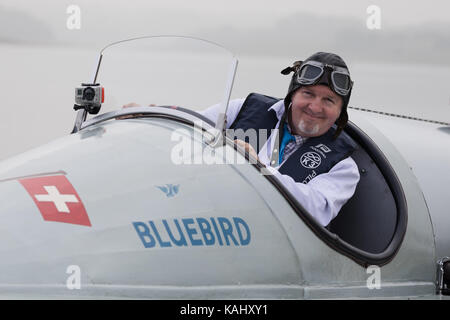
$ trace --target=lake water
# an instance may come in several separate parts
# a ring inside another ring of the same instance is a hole
[[[74,88],[91,79],[98,53],[97,49],[68,48],[53,46],[20,46],[0,44],[0,95],[1,99],[0,138],[0,159],[6,158],[70,133],[75,119],[74,105]],[[362,63],[348,61],[352,76],[355,82],[350,105],[354,106],[436,120],[450,122],[450,68],[445,66],[402,64],[403,65]],[[122,70],[119,75],[105,72],[101,83],[106,87],[107,105],[103,111],[115,109],[128,102],[152,103],[188,106],[197,109],[201,109],[222,99],[225,82],[227,77],[226,68],[213,67],[214,60],[205,55],[199,54],[192,55],[195,62],[202,66],[206,73],[200,74],[194,64],[184,64],[183,68],[175,67],[176,71],[169,71],[161,65],[157,65],[156,70],[149,70],[148,59],[146,55],[139,54],[131,60],[120,56],[120,63],[133,63],[143,71],[136,76]],[[284,58],[268,57],[240,56],[232,98],[244,97],[250,92],[258,92],[279,97],[284,97],[291,77],[280,75],[280,70],[293,63]],[[162,54],[158,54],[171,64],[179,61],[173,53]],[[124,95],[119,97],[117,88],[123,88]],[[106,86],[108,78],[114,78],[110,86]],[[119,70],[123,65],[116,65]]]

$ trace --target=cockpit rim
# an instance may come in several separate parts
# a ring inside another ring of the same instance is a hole
[[[316,221],[291,194],[276,177],[267,173],[263,175],[280,193],[286,200],[297,215],[314,233],[321,240],[337,252],[346,256],[365,268],[371,265],[383,266],[393,260],[401,246],[406,233],[407,223],[407,204],[404,192],[400,182],[394,170],[385,156],[372,139],[353,123],[349,121],[345,131],[362,146],[379,167],[388,184],[396,202],[398,219],[394,234],[387,248],[382,253],[371,253],[360,249],[340,238],[337,234],[332,232],[326,227],[319,225]],[[124,108],[99,115],[84,122],[81,127],[80,131],[97,124],[114,119],[139,118],[145,118],[154,117],[177,121],[191,126],[195,125],[203,130],[214,130],[215,124],[209,119],[195,111],[177,106],[153,106],[151,107],[136,107]],[[250,159],[249,153],[239,148],[230,138],[226,137],[223,141],[231,146],[248,160]],[[257,163],[249,163],[260,171],[266,169],[264,165],[258,161]]]

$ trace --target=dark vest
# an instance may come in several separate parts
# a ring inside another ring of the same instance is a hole
[[[318,137],[308,138],[305,143],[292,154],[289,157],[278,170],[282,174],[287,174],[297,182],[307,183],[316,176],[322,173],[326,173],[336,164],[350,155],[356,149],[356,143],[343,131],[335,140],[333,137],[335,130],[334,126],[324,134]],[[275,128],[279,121],[274,110],[267,110],[280,99],[275,98],[255,93],[251,93],[244,102],[235,120],[229,128],[235,131],[234,138],[243,140],[251,144],[258,153],[270,135],[271,130]],[[265,134],[257,135],[257,139],[247,138],[252,135],[243,133],[250,129],[258,131],[262,129],[267,130],[267,139]],[[279,131],[282,132],[282,126]]]
[[[245,141],[251,144],[256,151],[258,153],[271,133],[271,130],[275,128],[279,120],[276,115],[276,112],[272,110],[268,110],[271,106],[280,100],[276,98],[267,96],[260,94],[252,93],[247,96],[234,122],[231,124],[230,129],[234,130],[232,137]],[[251,139],[249,134],[245,134],[245,131],[250,129],[257,130],[256,139]],[[264,129],[266,134],[258,134]],[[240,131],[237,129],[243,129]]]

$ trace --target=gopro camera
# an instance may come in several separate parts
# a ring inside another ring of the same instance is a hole
[[[104,101],[104,88],[97,84],[82,84],[82,86],[75,88],[75,100],[76,104],[74,106],[74,110],[84,109],[91,114],[96,114],[100,111],[101,105]]]

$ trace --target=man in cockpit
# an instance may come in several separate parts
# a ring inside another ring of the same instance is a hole
[[[266,141],[253,146],[241,140],[235,140],[263,164],[271,173],[277,177],[302,205],[322,226],[326,226],[335,218],[342,207],[353,195],[360,177],[357,165],[350,156],[356,145],[349,136],[342,131],[348,120],[347,108],[353,84],[346,64],[337,54],[318,52],[304,61],[296,61],[294,65],[283,70],[283,74],[294,73],[289,86],[288,92],[284,100],[253,93],[244,99],[238,99],[230,101],[227,112],[227,129],[243,129],[267,130],[276,129]],[[200,113],[216,123],[221,105],[214,105]]]

